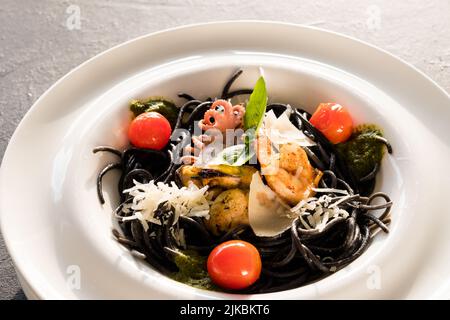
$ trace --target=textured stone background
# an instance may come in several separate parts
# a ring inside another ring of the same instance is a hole
[[[420,69],[450,93],[450,0],[423,0],[400,1],[378,0],[336,0],[332,1],[314,0],[310,1],[302,0],[283,1],[277,0],[216,0],[212,1],[186,0],[118,0],[114,1],[100,0],[96,1],[18,0],[0,0],[0,158],[2,158],[9,139],[20,120],[36,99],[58,79],[80,63],[104,50],[129,39],[155,31],[180,25],[201,22],[223,20],[250,19],[277,20],[317,26],[346,34],[372,43],[402,58]],[[0,234],[0,299],[25,299],[18,283],[10,260]],[[81,29],[68,30],[66,22],[69,15],[66,11],[70,5],[78,5],[81,13]]]

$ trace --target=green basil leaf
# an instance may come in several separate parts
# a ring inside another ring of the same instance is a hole
[[[257,130],[261,124],[266,110],[267,100],[267,92],[264,78],[261,76],[257,81],[247,104],[244,119],[244,130],[253,129]]]
[[[248,162],[252,158],[255,153],[253,149],[249,144],[245,143],[246,144],[240,144],[231,146],[224,149],[210,162],[210,164],[219,165],[223,165],[223,164],[231,166],[241,166]]]

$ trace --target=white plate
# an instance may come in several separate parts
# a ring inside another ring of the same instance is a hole
[[[44,94],[29,111],[14,134],[3,159],[0,184],[2,232],[27,296],[31,298],[229,298],[307,299],[311,298],[450,298],[450,214],[447,202],[450,182],[447,163],[450,158],[450,100],[448,95],[428,78],[412,67],[385,52],[366,44],[344,36],[322,30],[287,24],[264,22],[227,22],[190,26],[148,35],[116,47],[88,61],[65,76]],[[100,167],[112,159],[105,155],[93,155],[91,149],[98,145],[124,146],[127,118],[127,102],[132,98],[161,95],[176,99],[176,92],[185,91],[202,98],[218,95],[225,81],[239,65],[246,70],[236,86],[251,86],[256,80],[258,66],[264,67],[271,99],[304,106],[312,111],[320,101],[337,101],[349,107],[358,122],[375,122],[383,127],[394,148],[393,156],[385,157],[377,188],[389,193],[395,202],[392,213],[393,221],[389,236],[380,235],[364,255],[344,269],[317,283],[285,292],[253,296],[236,296],[194,289],[161,276],[145,264],[136,260],[111,238],[111,210],[117,198],[113,185],[117,176],[111,175],[105,180],[107,203],[102,209],[96,198],[95,177]]]

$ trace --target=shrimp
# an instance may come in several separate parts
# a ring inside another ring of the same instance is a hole
[[[313,188],[317,186],[323,174],[321,171],[312,167],[309,161],[306,153],[301,146],[292,143],[282,144],[279,149],[279,153],[275,153],[272,147],[272,143],[266,135],[260,134],[257,139],[257,154],[258,160],[261,166],[261,173],[263,174],[268,185],[283,201],[290,205],[295,205],[302,200],[311,196],[314,194]]]

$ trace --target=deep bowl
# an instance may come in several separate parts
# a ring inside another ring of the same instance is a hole
[[[438,172],[430,172],[430,159],[418,155],[417,150],[425,149],[431,154],[448,156],[448,141],[441,137],[436,138],[436,130],[446,127],[438,120],[434,129],[427,126],[428,119],[421,114],[418,97],[411,104],[411,93],[405,94],[398,85],[394,91],[385,89],[392,79],[382,81],[382,74],[372,64],[381,61],[395,70],[394,78],[409,76],[411,69],[387,54],[351,39],[315,29],[273,23],[239,22],[187,27],[144,37],[115,48],[91,60],[62,79],[35,104],[15,133],[4,159],[1,180],[1,198],[2,232],[28,295],[40,298],[228,298],[251,299],[354,298],[385,298],[417,296],[436,293],[440,282],[424,280],[422,290],[416,292],[410,279],[421,279],[431,260],[439,274],[445,274],[445,263],[435,255],[438,248],[429,244],[441,243],[447,219],[440,213],[441,225],[423,216],[423,211],[438,209],[436,201],[448,186]],[[293,290],[259,295],[236,295],[195,289],[161,275],[144,262],[138,260],[112,238],[112,210],[118,203],[116,187],[118,175],[111,173],[104,180],[106,204],[101,206],[96,198],[95,181],[98,170],[114,159],[107,155],[93,154],[92,149],[100,144],[121,148],[127,145],[126,130],[129,122],[128,103],[131,99],[162,96],[181,102],[176,93],[183,91],[202,99],[219,95],[225,82],[238,67],[245,69],[233,88],[252,87],[259,74],[259,66],[264,70],[270,101],[287,103],[313,111],[320,102],[338,102],[348,107],[357,123],[374,123],[381,126],[394,148],[394,155],[385,155],[375,189],[388,193],[393,200],[391,231],[389,235],[379,234],[364,254],[345,268],[320,281]],[[429,107],[433,110],[449,97],[414,70],[411,87],[429,90]],[[208,40],[211,33],[222,39],[221,46],[209,49]],[[433,168],[444,168],[443,158],[433,161]],[[333,55],[325,50],[331,45],[336,49]],[[348,55],[364,51],[364,58]],[[29,195],[26,202],[20,197],[24,194]],[[33,165],[29,166],[29,157],[33,157]],[[298,43],[286,40],[296,37]],[[20,183],[26,176],[27,184]]]

